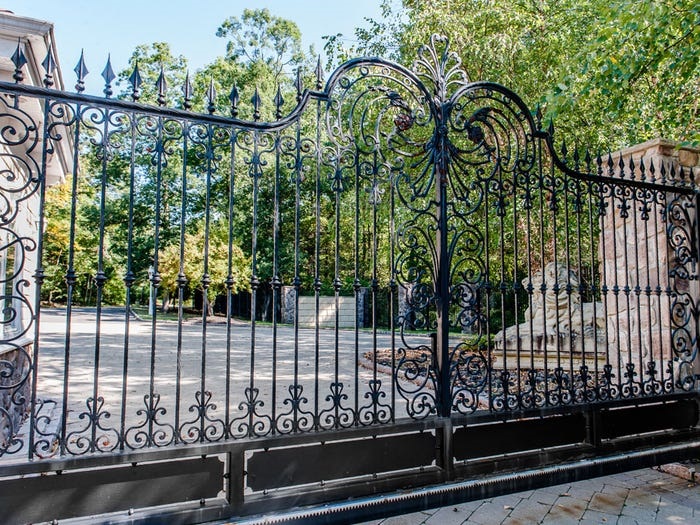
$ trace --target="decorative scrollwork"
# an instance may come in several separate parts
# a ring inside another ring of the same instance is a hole
[[[297,384],[288,386],[289,397],[284,399],[283,404],[289,408],[278,415],[275,427],[277,432],[281,434],[287,434],[312,430],[314,423],[314,415],[312,411],[304,408],[309,404],[308,398],[303,395],[303,386]]]
[[[261,437],[267,435],[272,431],[273,423],[269,415],[260,413],[258,410],[264,406],[264,402],[260,398],[260,392],[258,388],[247,387],[245,390],[245,401],[241,402],[238,408],[244,414],[230,421],[229,430],[230,434],[235,437]]]
[[[216,404],[212,402],[212,393],[209,391],[197,391],[195,394],[195,403],[190,406],[188,410],[196,416],[192,420],[184,422],[178,430],[179,439],[184,443],[205,442],[214,442],[223,439],[224,435],[225,424],[221,419],[212,417],[211,413],[216,411]]]
[[[106,410],[104,398],[100,396],[96,398],[90,397],[85,402],[87,409],[79,414],[78,419],[84,423],[80,428],[68,432],[65,437],[65,447],[68,452],[75,455],[81,455],[90,452],[106,452],[114,450],[119,446],[120,441],[118,432],[104,424],[111,418],[110,412]]]
[[[370,402],[366,405],[359,408],[358,419],[361,425],[383,424],[392,420],[392,411],[390,405],[381,401],[387,397],[386,393],[382,388],[382,380],[371,379],[368,383],[369,390],[364,394],[364,398]]]
[[[437,389],[437,370],[433,361],[434,357],[429,347],[421,345],[413,348],[398,348],[397,353],[397,361],[395,374],[397,392],[407,401],[407,411],[409,416],[415,419],[422,419],[436,413],[437,407],[437,401],[435,393]]]
[[[347,428],[353,425],[355,421],[355,414],[349,407],[343,405],[348,400],[348,396],[344,391],[344,386],[342,382],[332,382],[329,387],[330,393],[325,397],[325,401],[331,405],[319,412],[318,421],[319,427],[323,429],[328,429]]]
[[[153,395],[147,394],[143,397],[144,407],[136,411],[137,417],[143,417],[143,421],[138,424],[127,429],[124,436],[124,441],[130,448],[137,449],[154,446],[159,447],[167,446],[173,443],[175,439],[176,431],[172,425],[161,420],[167,413],[167,409],[160,406],[161,396],[157,393],[153,393]]]

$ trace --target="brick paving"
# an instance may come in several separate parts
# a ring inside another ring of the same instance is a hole
[[[362,525],[461,525],[598,524],[637,525],[656,524],[700,524],[700,485],[670,474],[654,469],[643,469],[624,473],[517,493],[368,522]]]

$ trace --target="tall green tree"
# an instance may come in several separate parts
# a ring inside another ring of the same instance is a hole
[[[616,149],[659,136],[684,142],[700,143],[698,128],[698,95],[700,91],[700,62],[699,58],[700,8],[694,0],[517,0],[437,0],[433,2],[403,0],[399,5],[385,0],[383,20],[369,22],[368,26],[356,30],[356,44],[347,49],[338,35],[329,38],[325,49],[337,60],[356,53],[380,54],[410,64],[419,46],[428,42],[431,34],[438,33],[450,37],[452,49],[458,53],[471,81],[487,80],[500,83],[518,93],[533,110],[539,104],[545,112],[545,118],[554,118],[558,139],[596,147]]]

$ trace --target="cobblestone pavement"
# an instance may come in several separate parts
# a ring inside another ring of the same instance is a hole
[[[653,469],[643,469],[624,473],[517,493],[368,522],[363,525],[472,525],[587,524],[645,525],[650,524],[700,524],[700,486],[675,476]]]

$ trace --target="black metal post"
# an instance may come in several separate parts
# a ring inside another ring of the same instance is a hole
[[[438,382],[438,414],[442,417],[450,417],[451,407],[449,338],[450,282],[450,265],[448,251],[447,182],[448,159],[447,152],[447,145],[446,108],[444,104],[439,107],[439,112],[436,116],[435,143],[435,157],[437,213],[438,228],[436,234],[436,253],[437,257],[435,277],[436,297],[437,332],[435,355],[437,363],[439,377]]]

